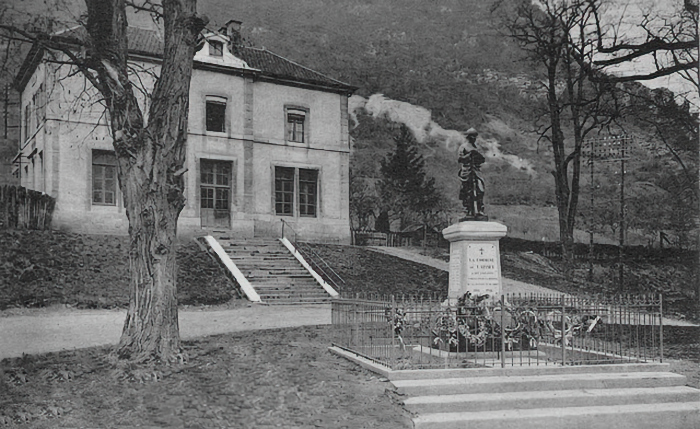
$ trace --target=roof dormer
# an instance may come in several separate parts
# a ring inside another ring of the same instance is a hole
[[[246,62],[232,54],[229,49],[230,41],[228,37],[222,34],[205,30],[202,34],[204,39],[202,48],[197,51],[194,57],[195,61],[212,64],[245,69],[252,69]]]

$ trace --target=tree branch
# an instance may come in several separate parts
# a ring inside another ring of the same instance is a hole
[[[654,72],[622,76],[606,76],[604,79],[615,82],[647,81],[685,71],[697,69],[698,67],[698,60],[696,60],[688,63],[676,64],[672,66],[662,67]]]

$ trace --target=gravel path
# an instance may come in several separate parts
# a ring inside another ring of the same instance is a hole
[[[19,314],[0,314],[0,359],[12,357],[20,357],[24,354],[36,354],[96,346],[111,345],[118,343],[126,314],[126,310],[78,310],[60,309],[51,311],[42,310],[32,311],[23,311]],[[179,322],[181,337],[185,339],[240,331],[331,324],[330,304],[324,305],[279,305],[273,306],[257,305],[221,310],[198,310],[188,309],[179,311]]]
[[[368,248],[374,251],[387,254],[426,265],[445,271],[449,271],[449,263],[444,261],[427,256],[415,253],[407,248],[372,246]],[[514,280],[502,277],[503,293],[508,294],[528,294],[532,293],[547,294],[558,294],[559,292],[551,289]]]

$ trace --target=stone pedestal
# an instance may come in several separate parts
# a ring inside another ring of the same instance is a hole
[[[450,226],[443,230],[443,235],[450,243],[449,282],[448,299],[452,302],[463,295],[468,291],[475,295],[489,294],[491,299],[499,299],[502,294],[501,269],[499,247],[499,239],[507,235],[507,226],[494,222],[464,221]]]

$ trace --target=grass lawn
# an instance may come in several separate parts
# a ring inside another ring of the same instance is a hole
[[[98,348],[3,360],[1,366],[5,375],[0,374],[0,426],[15,426],[41,428],[68,427],[142,427],[329,428],[412,428],[409,415],[385,390],[389,383],[356,365],[326,351],[332,340],[330,327],[305,327],[291,329],[256,331],[209,337],[183,343],[189,358],[185,363],[164,367],[130,368],[117,365],[107,360],[108,349]]]
[[[401,407],[386,381],[354,364],[326,351],[333,338],[331,329],[326,326],[243,332],[209,337],[183,343],[189,358],[186,362],[169,366],[128,367],[109,360],[106,347],[3,360],[0,364],[0,427],[54,428],[59,427],[184,427],[285,428],[411,428],[410,415]],[[687,376],[691,386],[700,387],[700,371],[696,360],[671,360],[671,370]],[[698,341],[680,332],[686,341]]]
[[[34,231],[0,230],[0,310],[19,307],[42,307],[58,304],[63,304],[78,308],[125,308],[128,303],[128,238],[123,236],[105,236],[73,234],[56,231]],[[226,303],[235,296],[229,282],[215,263],[193,240],[183,240],[178,245],[178,260],[179,264],[178,303],[185,305],[212,305]]]

